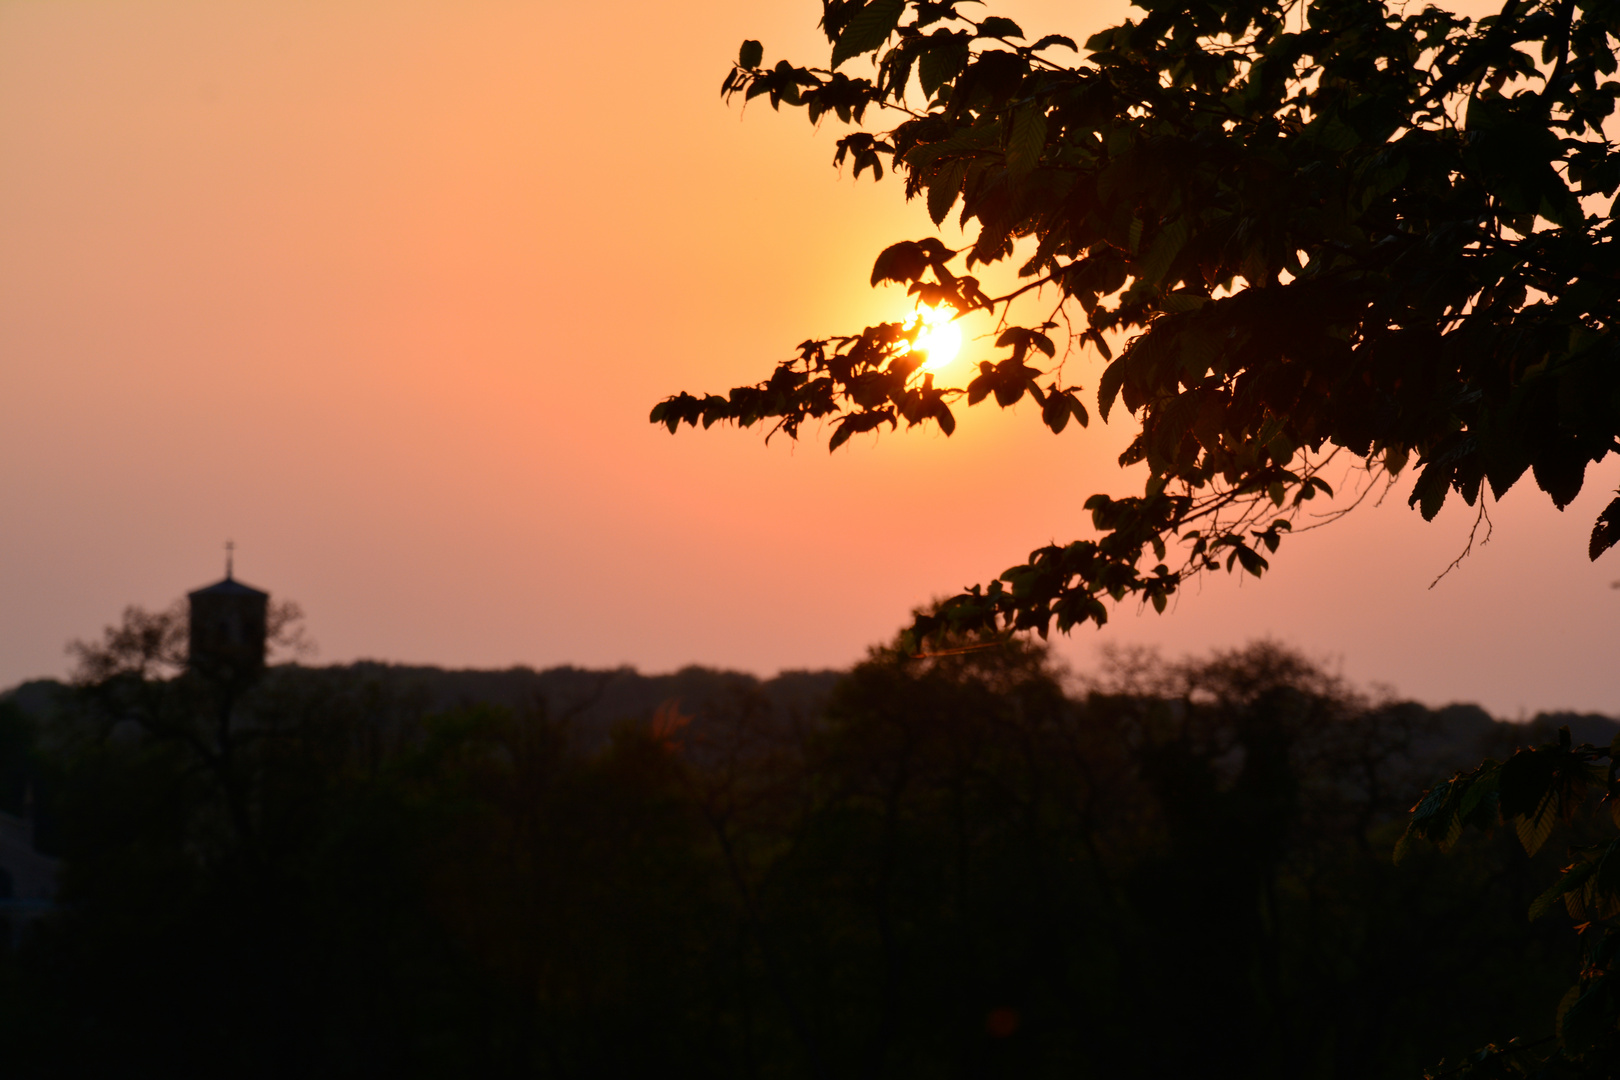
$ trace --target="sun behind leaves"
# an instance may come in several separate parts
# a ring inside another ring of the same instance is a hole
[[[1043,423],[1058,433],[1090,416],[1057,362],[1076,344],[1104,357],[1093,400],[1105,421],[1121,402],[1142,427],[1119,463],[1148,467],[1141,495],[1087,499],[1099,538],[1043,547],[987,585],[972,587],[912,624],[913,645],[939,630],[1048,630],[1107,620],[1108,602],[1132,597],[1161,609],[1188,576],[1223,566],[1259,576],[1308,501],[1333,493],[1322,472],[1337,456],[1390,480],[1417,461],[1412,503],[1431,519],[1453,491],[1473,506],[1506,493],[1526,472],[1560,509],[1579,494],[1587,467],[1620,445],[1620,351],[1612,333],[1620,308],[1620,251],[1605,207],[1620,184],[1620,166],[1602,126],[1615,110],[1614,8],[1575,0],[1512,3],[1479,22],[1434,8],[1397,12],[1371,0],[1184,4],[1143,0],[1140,16],[1085,39],[1031,35],[1003,16],[969,17],[954,0],[828,0],[821,20],[832,50],[825,68],[766,63],[763,45],[746,41],[720,92],[851,124],[835,155],[859,175],[894,170],[940,225],[953,213],[970,241],[957,251],[933,237],[889,245],[876,259],[871,282],[898,281],[927,306],[993,312],[1002,322],[998,350],[966,387],[944,387],[923,367],[901,322],[805,342],[763,382],[718,395],[674,394],[651,411],[656,424],[765,423],[795,439],[806,419],[831,422],[830,449],[876,427],[934,423],[949,436],[958,403],[1037,401]],[[974,269],[1011,260],[1021,239],[1020,286],[988,296]],[[1588,551],[1593,559],[1620,539],[1620,498],[1598,517]],[[1020,326],[1011,304],[1029,293],[1049,304],[1045,318]],[[892,129],[863,129],[871,115],[893,118]],[[872,77],[851,74],[870,55]]]

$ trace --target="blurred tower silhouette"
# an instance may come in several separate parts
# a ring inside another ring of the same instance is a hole
[[[189,593],[189,634],[188,667],[195,673],[222,684],[242,684],[250,681],[263,671],[265,664],[269,594],[236,581],[233,575],[233,543],[227,543],[227,562],[225,578],[216,584]]]

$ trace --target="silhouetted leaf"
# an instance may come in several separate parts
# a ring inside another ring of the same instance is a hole
[[[1013,38],[1021,38],[1025,35],[1016,22],[1008,18],[997,16],[991,16],[984,19],[979,25],[978,32],[980,37]]]
[[[1039,39],[1030,47],[1033,52],[1055,45],[1061,45],[1072,51],[1078,52],[1078,48],[1072,38],[1057,34],[1048,34]]]
[[[1098,393],[1098,401],[1101,418],[1106,423],[1114,400],[1123,385],[1125,376],[1124,357],[1109,364],[1104,371],[1099,382]]]
[[[960,159],[944,165],[930,183],[928,188],[927,203],[929,214],[936,225],[941,224],[950,211],[960,191],[962,182],[967,170],[967,163]]]
[[[1592,531],[1589,546],[1589,558],[1594,561],[1605,551],[1620,541],[1620,497],[1609,503],[1597,519]]]
[[[1450,489],[1452,470],[1431,462],[1420,474],[1408,503],[1418,505],[1425,520],[1431,520],[1437,515]]]
[[[1042,412],[1043,420],[1054,433],[1060,433],[1068,423],[1072,415],[1066,396],[1058,393],[1050,393],[1042,406]]]
[[[929,264],[928,257],[920,245],[911,241],[902,241],[885,249],[875,261],[869,284],[875,286],[884,281],[909,283],[922,277]]]
[[[940,29],[928,38],[917,64],[919,84],[926,98],[932,98],[942,86],[960,74],[970,55],[969,38],[965,32],[951,32]]]
[[[1556,507],[1562,509],[1575,499],[1582,487],[1588,458],[1572,440],[1556,444],[1534,458],[1532,467],[1538,486],[1550,495]]]
[[[1021,108],[1014,116],[1009,141],[1007,156],[1007,167],[1016,175],[1025,174],[1035,168],[1039,161],[1046,142],[1047,121],[1044,112],[1034,105]]]
[[[880,47],[895,29],[904,10],[904,0],[869,0],[845,26],[832,50],[830,66],[835,69],[848,59]]]

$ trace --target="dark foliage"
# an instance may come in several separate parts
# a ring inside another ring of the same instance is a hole
[[[1581,962],[1578,974],[1559,1004],[1554,1032],[1539,1040],[1517,1039],[1490,1045],[1448,1071],[1473,1078],[1523,1076],[1605,1078],[1620,1072],[1620,840],[1614,837],[1620,821],[1620,735],[1599,718],[1557,714],[1546,721],[1565,721],[1553,741],[1534,749],[1520,749],[1498,761],[1495,757],[1430,789],[1412,812],[1410,824],[1395,852],[1398,859],[1420,838],[1449,849],[1470,829],[1513,833],[1532,857],[1557,834],[1565,843],[1556,864],[1563,869],[1528,907],[1532,921],[1558,911],[1573,921],[1579,936]]]
[[[655,424],[765,423],[796,438],[806,419],[832,423],[831,448],[875,427],[932,423],[954,431],[953,403],[1035,401],[1052,431],[1089,422],[1078,385],[1064,380],[1056,330],[1111,360],[1097,378],[1095,403],[1103,419],[1121,402],[1142,424],[1120,464],[1148,467],[1142,496],[1087,500],[1100,538],[1038,548],[1027,562],[917,618],[912,643],[942,630],[1059,629],[1107,619],[1105,599],[1132,596],[1160,608],[1188,575],[1221,566],[1260,575],[1306,501],[1331,492],[1322,469],[1340,451],[1391,477],[1415,459],[1419,470],[1410,501],[1431,519],[1453,491],[1471,505],[1510,489],[1526,474],[1561,509],[1581,491],[1587,467],[1620,446],[1619,246],[1610,209],[1620,165],[1602,125],[1614,113],[1620,10],[1606,0],[1511,0],[1478,23],[1433,7],[1389,7],[1377,0],[1138,0],[1142,15],[1077,42],[1058,33],[1034,38],[1003,16],[970,17],[956,0],[823,0],[823,23],[832,51],[826,68],[766,65],[761,43],[746,41],[721,93],[802,108],[813,123],[830,113],[857,129],[839,140],[837,158],[881,178],[886,163],[940,223],[956,210],[971,242],[955,251],[934,238],[896,244],[879,254],[871,280],[900,282],[925,303],[1001,313],[1000,354],[964,389],[939,387],[909,348],[919,330],[896,323],[805,343],[764,382],[702,397],[679,393],[653,408]],[[1005,296],[986,296],[972,270],[1016,257],[1026,283]],[[1013,299],[1035,289],[1052,300],[1049,317],[1034,325],[1006,325]],[[1588,551],[1594,559],[1620,538],[1620,497],[1596,521]],[[899,120],[888,132],[864,130],[871,114]],[[870,54],[873,78],[850,74]]]
[[[184,677],[111,676],[63,698],[35,685],[0,712],[0,796],[14,813],[16,777],[37,778],[64,870],[59,907],[0,956],[0,1069],[9,1076],[587,1077],[649,1075],[718,1077],[1188,1075],[1409,1077],[1456,1049],[1509,1033],[1536,1040],[1552,1033],[1558,995],[1577,969],[1556,920],[1528,923],[1523,912],[1557,863],[1507,837],[1462,837],[1449,857],[1416,850],[1397,867],[1389,856],[1421,780],[1537,735],[1472,712],[1367,701],[1287,652],[1265,646],[1186,665],[1128,656],[1082,687],[1062,681],[1039,648],[1015,643],[914,662],[884,649],[839,681],[793,675],[769,683],[694,669],[659,681],[624,672],[456,673],[382,667],[276,668],[233,708],[226,756],[208,699]],[[624,710],[607,723],[602,685],[615,686]]]

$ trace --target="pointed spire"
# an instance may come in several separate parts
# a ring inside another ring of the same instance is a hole
[[[233,580],[233,566],[234,544],[234,540],[227,540],[225,546],[227,554],[227,559],[225,576],[226,580]]]

